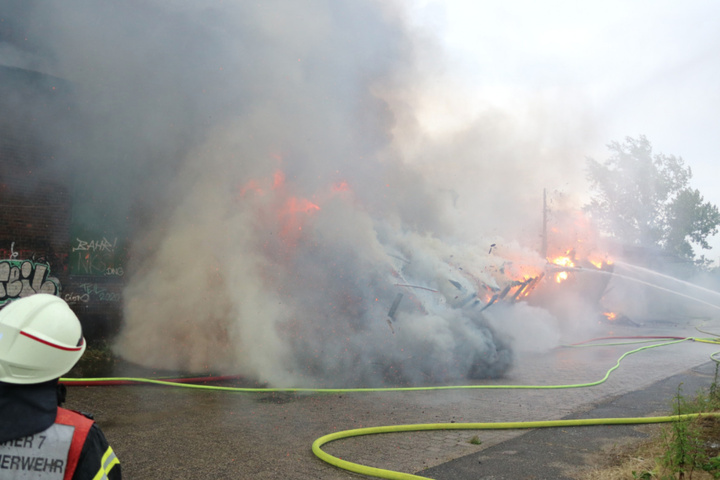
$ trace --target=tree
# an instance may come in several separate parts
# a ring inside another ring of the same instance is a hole
[[[692,244],[698,245],[704,249],[711,249],[706,238],[717,233],[720,222],[720,213],[715,205],[705,201],[699,191],[688,186],[693,173],[680,157],[653,153],[651,144],[643,135],[636,139],[627,136],[623,143],[613,142],[607,145],[612,155],[602,163],[589,158],[587,162],[587,175],[593,195],[590,202],[585,207],[602,231],[624,243],[646,247],[655,247],[688,259],[696,259]]]

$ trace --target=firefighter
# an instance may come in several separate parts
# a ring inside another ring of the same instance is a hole
[[[65,386],[58,383],[58,379],[72,368],[84,353],[86,345],[78,318],[61,298],[47,294],[36,294],[14,301],[0,310],[0,478],[9,480],[16,479],[70,480],[87,479],[102,479],[115,480],[121,478],[120,463],[101,430],[90,417],[61,407],[65,399]]]

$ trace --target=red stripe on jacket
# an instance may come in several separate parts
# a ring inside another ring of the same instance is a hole
[[[60,407],[58,407],[57,412],[56,423],[75,427],[69,452],[67,462],[67,467],[65,473],[64,480],[71,480],[77,467],[81,452],[94,421],[79,413]]]

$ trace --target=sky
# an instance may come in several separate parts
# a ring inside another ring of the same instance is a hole
[[[720,206],[720,189],[715,188],[718,170],[720,103],[720,3],[708,0],[675,1],[526,1],[421,0],[411,2],[412,21],[438,36],[446,53],[447,61],[442,75],[454,85],[451,91],[436,91],[436,102],[445,106],[427,109],[427,128],[449,133],[486,109],[499,109],[512,112],[529,129],[541,128],[535,122],[549,122],[554,125],[547,132],[552,143],[580,139],[585,156],[600,160],[606,159],[608,142],[645,135],[653,146],[654,152],[682,157],[693,173],[692,186],[699,189],[706,200]],[[720,257],[720,238],[714,237],[712,252],[701,252],[716,260]],[[550,113],[539,118],[529,114],[538,109]]]

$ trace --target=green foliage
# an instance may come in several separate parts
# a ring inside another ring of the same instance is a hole
[[[590,202],[585,208],[603,231],[625,243],[646,247],[658,247],[670,253],[691,259],[695,256],[692,243],[706,249],[710,249],[707,238],[717,233],[720,222],[720,212],[716,206],[705,201],[699,191],[688,186],[693,173],[680,157],[653,153],[651,144],[643,135],[636,139],[627,137],[623,143],[613,142],[608,145],[611,154],[609,158],[601,163],[592,159],[587,159],[587,175],[593,195]]]
[[[709,235],[714,235],[718,230],[717,226],[720,222],[720,213],[715,205],[705,202],[699,191],[686,188],[678,192],[672,202],[667,207],[667,232],[664,242],[665,249],[671,252],[691,259],[694,255],[690,242],[709,250],[711,248],[706,240]]]
[[[697,391],[693,398],[685,398],[682,393],[682,384],[678,386],[677,392],[672,401],[672,411],[675,416],[693,413],[708,413],[690,421],[679,421],[666,424],[650,441],[639,444],[630,452],[622,463],[602,470],[592,470],[586,478],[594,480],[599,479],[610,479],[631,478],[639,480],[666,480],[691,479],[695,477],[699,479],[720,478],[720,419],[714,415],[720,412],[720,387],[717,382],[720,371],[720,363],[717,363],[713,382],[708,390]]]
[[[482,444],[482,442],[477,435],[474,435],[469,441],[469,443],[474,445],[478,445]]]
[[[716,422],[714,417],[699,417],[695,420],[679,421],[673,422],[672,427],[664,432],[663,440],[666,447],[665,452],[660,460],[661,465],[672,475],[668,478],[692,479],[694,472],[700,470],[706,472],[716,479],[720,479],[720,455],[710,455],[711,450],[708,446],[709,440],[716,441]],[[708,393],[700,392],[691,400],[686,399],[682,394],[682,383],[678,388],[673,405],[673,414],[678,415],[712,412],[720,410],[720,390],[718,386],[718,369],[720,365],[716,365],[715,377]],[[706,421],[709,421],[709,429]]]
[[[661,460],[662,464],[670,471],[681,479],[685,478],[686,472],[691,478],[697,464],[702,463],[702,446],[697,429],[691,421],[677,421],[672,423],[672,429],[666,433],[665,442],[667,449]],[[675,398],[674,413],[678,415],[689,413],[690,408],[686,400],[682,395],[682,389],[680,385]]]
[[[632,471],[632,473],[633,479],[644,480],[650,480],[654,478],[654,474],[651,472],[646,471],[642,472],[640,472]]]
[[[708,395],[714,405],[714,409],[718,409],[718,405],[720,405],[720,388],[718,385],[718,377],[720,373],[720,363],[716,363],[715,367],[715,371],[714,380],[709,389]]]

